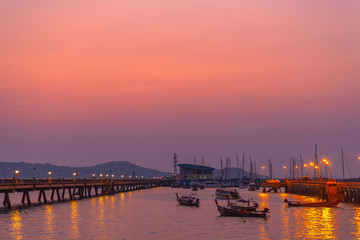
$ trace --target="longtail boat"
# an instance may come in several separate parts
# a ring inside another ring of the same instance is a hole
[[[227,216],[246,217],[257,217],[266,218],[269,211],[269,209],[267,208],[265,208],[261,211],[259,211],[255,210],[253,206],[242,206],[232,207],[232,205],[229,205],[229,207],[224,207],[218,204],[217,198],[216,200],[215,198],[215,202],[219,212],[220,212],[221,216]]]
[[[198,207],[200,203],[199,199],[196,194],[193,193],[191,194],[179,197],[177,192],[176,194],[178,203],[180,204],[178,205],[190,206],[194,206]]]
[[[292,201],[288,201],[286,198],[285,201],[288,205],[290,207],[337,207],[340,201],[341,200],[331,201],[325,201],[319,202],[305,203]]]

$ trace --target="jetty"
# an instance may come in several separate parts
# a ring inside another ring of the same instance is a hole
[[[61,202],[67,200],[75,200],[103,195],[109,195],[124,192],[157,187],[166,185],[170,185],[169,180],[163,178],[145,179],[111,179],[77,179],[79,178],[69,179],[22,179],[15,178],[11,179],[0,179],[0,194],[4,195],[3,206],[7,209],[12,209],[11,198],[11,194],[17,192],[23,193],[21,203],[24,206],[31,206],[34,202],[30,197],[30,192],[38,192],[37,204],[45,204],[49,202]],[[47,196],[47,191],[49,195]]]
[[[338,182],[334,179],[329,179],[313,180],[309,178],[301,178],[303,179],[291,180],[285,180],[280,183],[271,183],[263,182],[263,192],[268,192],[272,191],[277,192],[282,187],[284,187],[286,193],[297,194],[307,196],[312,196],[316,197],[325,201],[332,201],[336,199],[340,199],[346,203],[351,203],[360,204],[360,182]]]

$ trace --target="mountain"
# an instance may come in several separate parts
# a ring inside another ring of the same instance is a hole
[[[14,171],[19,169],[19,178],[45,178],[49,177],[48,172],[52,172],[51,175],[52,178],[73,178],[73,173],[77,172],[79,178],[91,178],[93,173],[98,177],[102,174],[104,179],[107,173],[110,177],[113,174],[115,178],[120,178],[122,174],[127,178],[134,173],[139,178],[142,176],[146,178],[161,177],[159,176],[170,177],[173,175],[168,172],[163,172],[156,170],[148,168],[141,167],[131,163],[127,161],[113,161],[88,167],[75,167],[61,166],[53,165],[48,163],[42,164],[38,163],[12,162],[0,162],[0,178],[5,178],[14,177],[15,175]]]

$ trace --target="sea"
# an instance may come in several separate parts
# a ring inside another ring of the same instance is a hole
[[[259,191],[251,192],[246,189],[237,189],[243,199],[253,199],[257,201],[261,208],[268,207],[270,211],[268,219],[256,218],[222,217],[217,210],[214,198],[215,188],[210,188],[197,191],[200,201],[200,207],[179,206],[176,200],[176,192],[180,195],[189,194],[191,190],[179,188],[159,187],[157,188],[120,193],[113,195],[96,197],[73,201],[69,201],[24,208],[14,208],[13,210],[0,212],[0,240],[41,239],[171,239],[328,239],[360,239],[360,206],[342,203],[336,208],[290,208],[284,203],[285,199],[301,201],[314,201],[314,198],[284,193],[263,193]],[[11,201],[21,203],[21,194],[10,194]],[[227,201],[219,200],[220,204],[226,205]],[[1,201],[4,195],[0,194]],[[32,196],[33,202],[36,197]]]

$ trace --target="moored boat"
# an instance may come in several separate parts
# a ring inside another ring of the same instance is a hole
[[[198,207],[200,203],[199,199],[196,194],[192,193],[188,195],[185,195],[180,197],[179,198],[178,193],[176,193],[178,203],[180,204],[178,205],[190,206],[194,206]]]
[[[294,201],[290,201],[287,199],[285,199],[284,202],[290,207],[337,207],[340,202],[340,200],[334,201],[325,201],[317,202],[305,203]]]
[[[259,189],[259,187],[254,183],[250,183],[248,186],[248,190],[251,191],[255,191]]]
[[[236,200],[241,198],[239,193],[235,189],[217,188],[215,194],[215,195],[217,199],[228,200]]]
[[[230,203],[228,207],[226,207],[219,205],[217,199],[215,199],[215,202],[219,212],[220,212],[221,216],[227,216],[246,217],[257,217],[266,218],[269,211],[269,209],[268,208],[264,208],[262,211],[258,211],[252,207],[243,206],[239,206],[235,207],[232,205]]]
[[[192,181],[191,186],[192,191],[197,191],[198,190],[200,186],[198,182],[193,182]]]

